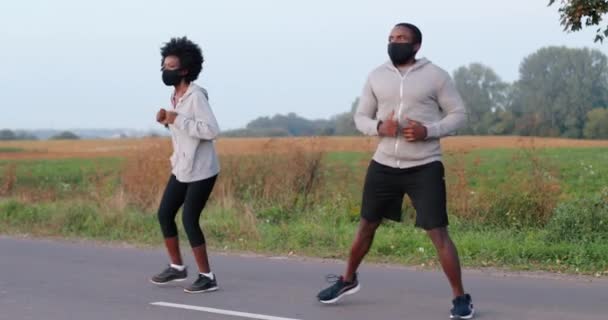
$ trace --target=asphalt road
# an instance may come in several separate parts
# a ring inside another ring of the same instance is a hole
[[[354,320],[407,319],[448,319],[451,295],[447,282],[442,273],[394,266],[364,265],[360,271],[361,291],[355,295],[347,297],[339,305],[327,306],[319,304],[315,298],[316,293],[325,286],[325,274],[340,273],[343,269],[343,263],[328,261],[230,255],[212,255],[211,262],[221,288],[218,292],[194,295],[184,293],[180,286],[157,287],[148,282],[149,276],[165,268],[167,259],[163,250],[103,246],[91,243],[72,243],[61,241],[36,240],[4,237],[0,236],[0,319],[62,319],[208,319],[231,320],[243,319],[292,320],[350,319]],[[511,274],[501,275],[471,270],[464,273],[466,289],[472,294],[477,311],[477,319],[532,319],[537,320],[578,319],[608,319],[608,279],[558,278]],[[188,255],[186,261],[190,267],[190,280],[194,279],[195,264]]]

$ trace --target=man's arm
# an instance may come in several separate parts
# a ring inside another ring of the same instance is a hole
[[[460,95],[457,90],[454,83],[448,75],[438,92],[438,105],[445,111],[446,115],[444,118],[437,122],[426,126],[427,128],[427,139],[432,138],[440,138],[449,135],[466,124],[466,112],[465,107]]]
[[[377,99],[372,90],[369,77],[368,78],[360,95],[359,102],[354,117],[354,121],[358,130],[366,135],[377,136],[380,122],[376,117],[377,109]]]

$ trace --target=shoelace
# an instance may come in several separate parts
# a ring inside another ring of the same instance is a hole
[[[181,271],[176,269],[170,266],[168,266],[167,269],[166,269],[161,273],[165,275],[170,275],[177,272],[183,272]]]
[[[326,278],[326,282],[331,283],[335,283],[341,280],[342,280],[342,276],[341,276],[334,274],[329,274],[324,278]]]

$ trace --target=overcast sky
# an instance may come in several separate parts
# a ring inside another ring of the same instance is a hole
[[[201,46],[205,57],[204,70],[197,83],[208,89],[212,108],[223,130],[241,127],[258,116],[292,112],[311,118],[325,118],[347,110],[358,94],[369,71],[387,60],[386,46],[389,30],[396,22],[410,22],[419,26],[423,34],[423,45],[420,54],[450,72],[465,64],[480,62],[490,66],[507,82],[517,80],[520,60],[543,46],[556,45],[598,48],[608,54],[607,46],[593,42],[595,27],[573,35],[563,32],[556,6],[547,7],[548,0],[489,1],[485,0],[439,1],[370,0],[304,1],[273,0],[207,1],[107,0],[103,1],[49,0],[6,0],[0,2],[0,58],[3,63],[0,73],[0,128],[24,129],[45,128],[59,129],[72,128],[155,128],[154,116],[159,107],[167,107],[171,90],[162,84],[159,70],[161,45],[174,36],[187,36]]]

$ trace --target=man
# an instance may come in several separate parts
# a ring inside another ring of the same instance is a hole
[[[451,319],[472,319],[474,312],[471,298],[463,289],[460,265],[457,251],[447,231],[448,221],[446,206],[446,191],[439,139],[453,132],[464,124],[466,117],[464,105],[448,73],[425,59],[416,59],[416,53],[420,50],[422,38],[420,30],[412,24],[400,23],[393,28],[389,36],[388,53],[391,60],[370,72],[364,87],[354,119],[358,130],[367,135],[380,137],[379,144],[367,171],[362,200],[360,225],[351,249],[346,272],[335,283],[318,294],[319,301],[326,304],[337,303],[343,296],[357,293],[360,288],[356,271],[370,248],[376,231],[384,218],[400,222],[403,198],[405,194],[409,196],[416,211],[416,226],[425,230],[434,244],[444,271],[451,285],[454,297]]]

